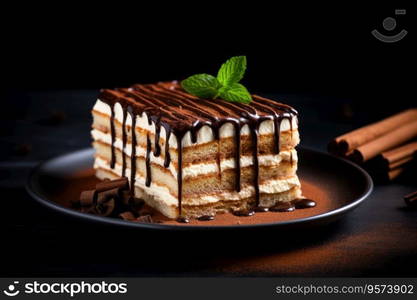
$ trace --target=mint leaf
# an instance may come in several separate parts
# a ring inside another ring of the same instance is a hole
[[[198,97],[205,98],[216,98],[218,95],[218,91],[221,87],[221,85],[217,79],[217,78],[211,75],[202,73],[204,74],[197,74],[189,77],[181,82],[182,88],[189,93]]]
[[[223,88],[221,88],[219,92],[222,99],[232,102],[238,102],[247,104],[251,102],[252,100],[251,96],[247,89],[241,84],[237,83],[232,83],[229,87]]]
[[[242,79],[245,72],[247,63],[246,56],[237,56],[231,58],[224,63],[218,71],[217,78],[208,74],[199,74],[191,76],[181,82],[181,85],[184,90],[191,94],[201,98],[210,98],[214,99],[220,96],[224,100],[232,102],[238,102],[247,104],[252,101],[251,95],[243,85],[238,83]]]
[[[236,56],[231,58],[224,63],[222,65],[218,72],[217,77],[218,81],[224,86],[228,86],[234,83],[238,82],[243,78],[246,68],[247,63],[246,56]]]

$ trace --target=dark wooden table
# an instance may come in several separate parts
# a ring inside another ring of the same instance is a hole
[[[325,227],[293,233],[285,233],[272,231],[218,234],[134,231],[90,224],[59,215],[42,207],[29,197],[23,188],[29,170],[39,162],[54,156],[89,146],[90,110],[97,94],[97,90],[75,90],[77,91],[13,92],[2,95],[4,113],[0,125],[1,136],[0,159],[1,217],[2,243],[0,275],[5,276],[417,276],[417,212],[405,208],[402,196],[417,189],[416,176],[403,177],[388,185],[377,185],[371,196],[364,204],[341,220]],[[303,146],[325,151],[327,142],[336,135],[388,115],[390,111],[376,110],[363,99],[347,99],[318,96],[282,95],[272,95],[277,99],[281,99],[297,108],[301,115],[300,125]],[[397,111],[407,106],[398,104]]]

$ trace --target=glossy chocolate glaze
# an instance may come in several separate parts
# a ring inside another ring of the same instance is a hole
[[[212,215],[205,215],[198,217],[197,220],[202,221],[209,221],[214,220],[214,216]]]
[[[305,198],[302,198],[294,200],[292,202],[296,209],[302,209],[314,207],[316,206],[316,202],[313,200]]]
[[[279,203],[274,206],[270,208],[269,207],[269,211],[276,212],[290,212],[295,210],[295,206],[291,203],[283,202],[284,203]]]
[[[189,130],[193,144],[197,142],[197,134],[201,127],[207,125],[213,130],[214,138],[218,141],[221,126],[230,122],[234,127],[236,175],[236,192],[241,190],[241,168],[240,164],[241,148],[241,138],[240,133],[243,126],[248,125],[252,142],[252,151],[254,166],[254,182],[256,206],[259,206],[259,168],[258,153],[259,125],[266,120],[273,120],[274,126],[274,150],[277,155],[280,151],[280,129],[283,119],[288,119],[292,130],[292,118],[298,114],[294,109],[287,105],[252,94],[253,100],[249,105],[235,102],[229,102],[219,99],[201,99],[184,92],[176,81],[153,84],[135,85],[129,88],[122,88],[113,90],[105,89],[100,92],[99,99],[111,106],[111,169],[115,164],[115,151],[114,104],[119,102],[123,109],[123,124],[122,129],[123,151],[127,143],[126,124],[127,112],[132,116],[132,141],[131,192],[134,193],[134,183],[136,164],[135,151],[137,144],[135,128],[136,116],[146,113],[150,125],[155,124],[155,139],[153,148],[149,136],[147,137],[146,158],[146,187],[151,185],[150,153],[158,157],[162,151],[159,144],[161,127],[165,128],[167,134],[164,152],[164,166],[169,167],[171,159],[169,153],[169,139],[172,133],[176,136],[178,147],[178,205],[180,218],[182,215],[182,139]],[[122,156],[122,174],[124,177],[126,170],[126,160],[124,150]],[[217,163],[220,164],[220,156]]]
[[[130,184],[130,192],[132,198],[134,196],[134,192],[136,173],[136,148],[137,140],[136,135],[134,131],[134,129],[136,126],[136,118],[133,117],[134,115],[132,112],[132,108],[128,106],[127,112],[132,116],[132,130],[131,128],[132,136],[132,145],[136,145],[132,147],[131,160],[131,165]]]
[[[243,217],[253,216],[255,213],[255,211],[250,209],[251,210],[243,210],[235,211],[232,213],[236,216]]]
[[[269,210],[269,208],[268,207],[258,206],[256,207],[255,208],[255,212],[268,212]]]
[[[112,169],[114,168],[115,164],[115,159],[116,161],[115,154],[115,149],[113,145],[114,145],[115,139],[115,132],[114,117],[115,119],[114,108],[112,104],[111,107],[111,115],[110,119],[111,137],[111,158],[110,165]]]
[[[125,177],[126,169],[126,157],[125,150],[127,141],[126,126],[127,113],[127,109],[124,109],[123,112],[122,132],[122,177]]]

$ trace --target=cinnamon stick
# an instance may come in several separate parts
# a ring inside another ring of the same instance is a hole
[[[362,163],[376,156],[382,152],[390,149],[408,141],[409,140],[417,137],[417,118],[411,122],[404,125],[398,128],[367,143],[360,146],[354,150],[351,156],[352,159],[357,162]]]
[[[405,199],[409,199],[417,197],[417,191],[413,191],[415,192],[412,192],[404,196]]]
[[[413,160],[413,156],[407,156],[409,157],[405,157],[399,160],[395,161],[387,166],[391,170],[404,165]]]
[[[381,154],[382,158],[386,160],[389,164],[391,164],[395,162],[408,157],[412,157],[415,152],[417,152],[417,140],[416,142],[412,142],[399,147],[391,150],[386,151]]]
[[[388,174],[388,178],[390,181],[393,180],[399,176],[405,169],[402,167],[400,167],[389,171]]]
[[[416,208],[417,208],[417,191],[414,192],[409,194],[405,196],[404,195],[404,199],[406,203],[409,207]]]
[[[414,109],[409,109],[397,114],[383,120],[366,126],[340,136],[331,141],[328,148],[331,153],[339,154],[343,155],[386,134],[392,131],[397,129],[406,124],[417,120],[417,108],[412,108]]]

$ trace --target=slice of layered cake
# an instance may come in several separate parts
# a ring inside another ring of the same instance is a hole
[[[97,177],[113,179],[125,176],[129,179],[131,192],[134,197],[142,199],[150,206],[170,218],[184,217],[193,218],[227,212],[241,212],[256,208],[272,207],[301,197],[300,183],[296,175],[297,165],[297,154],[294,148],[299,142],[297,112],[290,106],[252,94],[252,103],[246,104],[216,99],[202,99],[185,92],[177,82],[163,82],[165,83],[135,85],[131,87],[112,90],[102,90],[92,111],[94,121],[92,134],[95,151],[95,166]]]

